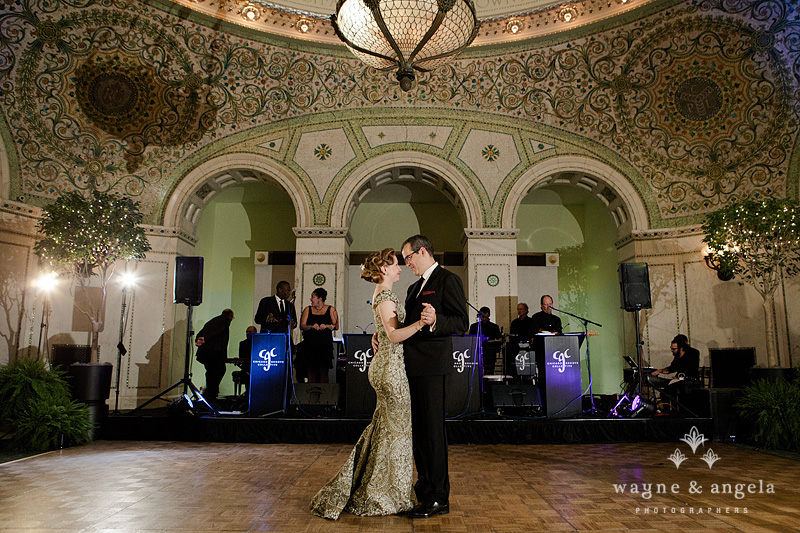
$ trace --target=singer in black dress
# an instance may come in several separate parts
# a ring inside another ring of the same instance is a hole
[[[329,371],[333,366],[333,331],[338,329],[339,325],[338,313],[333,306],[324,304],[328,293],[324,288],[317,288],[311,294],[311,305],[304,309],[300,321],[300,328],[303,332],[303,340],[298,346],[296,365],[299,375],[306,375],[309,383],[329,383]]]

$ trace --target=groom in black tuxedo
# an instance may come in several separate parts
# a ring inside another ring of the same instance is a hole
[[[449,512],[449,495],[448,454],[445,428],[446,382],[453,369],[453,351],[451,335],[464,333],[468,326],[465,297],[461,280],[458,276],[442,268],[434,259],[432,245],[426,236],[416,235],[404,241],[401,252],[405,262],[420,279],[409,287],[405,304],[407,326],[424,317],[436,321],[430,326],[426,326],[403,343],[406,369],[409,382],[411,402],[413,453],[418,476],[415,492],[420,504],[409,513],[410,518],[424,518]]]

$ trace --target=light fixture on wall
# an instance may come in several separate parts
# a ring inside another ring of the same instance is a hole
[[[313,23],[310,19],[306,18],[300,18],[295,25],[296,29],[301,33],[308,33],[313,27]]]
[[[578,17],[578,13],[575,7],[570,5],[568,5],[561,8],[558,12],[558,17],[562,22],[569,23],[573,21]]]
[[[723,262],[718,255],[709,250],[704,256],[704,261],[707,267],[717,272],[717,277],[722,281],[728,281],[734,278],[735,275],[732,269]]]
[[[410,91],[415,79],[415,72],[428,72],[442,65],[450,57],[460,52],[470,44],[477,35],[479,24],[472,0],[338,0],[335,13],[331,19],[336,34],[361,61],[381,71],[396,71],[396,77],[403,91]]]
[[[253,4],[248,2],[241,10],[241,16],[250,22],[254,22],[261,18],[262,13],[261,9],[257,6]]]
[[[705,246],[703,253],[703,260],[708,268],[715,271],[720,281],[731,281],[735,275],[734,269],[735,265],[730,264],[730,262],[725,260],[723,255],[720,255],[717,251]],[[728,246],[724,246],[723,253],[728,251]]]
[[[518,19],[512,19],[507,22],[506,26],[506,30],[510,33],[515,35],[520,32],[523,28],[522,22]]]

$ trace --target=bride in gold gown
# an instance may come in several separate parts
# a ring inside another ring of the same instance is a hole
[[[413,464],[410,399],[401,343],[433,320],[425,318],[405,327],[400,327],[405,318],[404,305],[390,289],[400,276],[400,267],[393,249],[389,248],[369,255],[362,266],[361,278],[377,284],[372,301],[379,346],[368,371],[369,380],[377,395],[377,403],[371,423],[363,432],[343,467],[313,498],[310,508],[314,515],[336,520],[342,511],[362,516],[390,515],[410,511],[416,503],[412,482]]]

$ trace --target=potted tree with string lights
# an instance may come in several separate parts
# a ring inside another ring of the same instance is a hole
[[[73,381],[73,395],[88,402],[97,402],[96,409],[89,403],[93,422],[102,421],[107,413],[105,401],[109,398],[112,367],[110,363],[100,364],[99,335],[104,325],[108,282],[114,274],[116,262],[144,258],[150,246],[141,224],[143,216],[138,209],[138,203],[122,195],[92,190],[87,193],[76,191],[63,193],[52,203],[45,207],[38,228],[42,238],[35,244],[34,251],[43,261],[51,265],[73,281],[76,292],[82,293],[82,297],[75,307],[91,322],[91,363],[87,365],[72,364],[69,371]],[[97,278],[100,290],[98,298],[89,297],[93,278]]]
[[[761,296],[765,322],[767,365],[769,369],[785,369],[791,366],[781,355],[776,340],[776,326],[774,314],[775,293],[785,277],[795,276],[800,270],[800,209],[796,203],[790,200],[769,199],[761,201],[749,200],[731,204],[713,213],[709,214],[702,228],[705,233],[704,241],[709,249],[705,261],[718,272],[719,278],[724,281],[739,277],[742,283],[752,285]],[[767,375],[778,375],[792,372],[781,370],[770,370]]]

